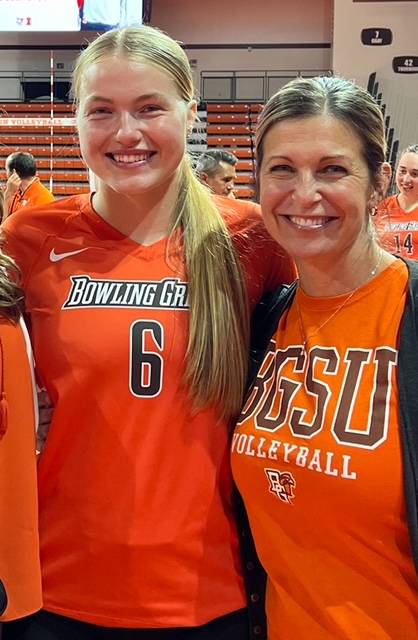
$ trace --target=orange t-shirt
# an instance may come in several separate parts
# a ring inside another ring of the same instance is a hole
[[[246,505],[259,556],[268,574],[267,605],[269,640],[366,640],[415,640],[418,636],[418,584],[412,558],[405,511],[397,375],[399,328],[407,296],[407,266],[397,260],[361,289],[333,316],[347,296],[312,299],[299,290],[291,307],[282,317],[233,437],[232,450],[233,474]],[[307,355],[302,346],[308,336]]]
[[[4,585],[8,599],[8,605],[4,614],[0,618],[0,622],[12,620],[28,615],[40,609],[42,605],[38,528],[35,428],[35,409],[32,373],[28,355],[29,342],[25,338],[24,327],[0,320],[1,353],[0,366],[0,375],[4,381],[8,410],[7,429],[0,443],[0,578]]]
[[[15,195],[9,205],[9,215],[24,207],[31,207],[44,205],[54,201],[55,199],[51,192],[46,188],[37,177],[35,180],[23,193],[19,190]]]
[[[7,248],[22,269],[38,374],[55,406],[54,418],[39,464],[40,533],[45,610],[101,625],[119,627],[179,627],[199,625],[246,606],[232,502],[232,477],[229,462],[229,437],[226,425],[220,422],[215,408],[194,415],[183,384],[189,320],[188,283],[183,268],[173,255],[167,261],[167,240],[144,247],[119,233],[93,211],[88,195],[63,199],[48,207],[21,211],[6,220]],[[266,290],[271,290],[293,273],[288,258],[284,258],[263,226],[258,205],[221,198],[217,201],[241,257],[252,308]]]
[[[395,195],[388,198],[379,206],[377,214],[374,219],[378,232],[379,242],[386,250],[395,255],[411,259],[418,259],[418,204],[412,211],[406,212],[399,206],[398,197]]]

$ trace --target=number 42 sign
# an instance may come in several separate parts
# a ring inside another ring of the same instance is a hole
[[[410,55],[406,55],[404,56],[398,56],[393,58],[392,64],[392,68],[395,73],[409,74],[412,73],[418,73],[418,56]]]

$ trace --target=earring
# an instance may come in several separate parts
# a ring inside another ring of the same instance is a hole
[[[378,210],[378,206],[381,200],[380,195],[377,191],[374,191],[368,202],[369,213],[372,217],[377,215]]]

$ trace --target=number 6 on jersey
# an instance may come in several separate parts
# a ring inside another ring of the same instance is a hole
[[[148,320],[139,320],[132,325],[131,330],[131,340],[130,387],[132,392],[135,396],[142,397],[156,397],[161,391],[162,387],[164,363],[161,355],[155,351],[162,352],[164,344],[164,334],[163,327],[159,322]],[[149,350],[150,343],[155,346],[153,350]]]

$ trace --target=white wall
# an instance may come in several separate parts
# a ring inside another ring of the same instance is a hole
[[[418,143],[418,120],[417,115],[418,93],[418,72],[400,74],[393,71],[392,63],[394,56],[401,56],[406,59],[418,56],[418,41],[417,37],[418,17],[418,1],[393,1],[355,2],[351,0],[335,0],[335,11],[333,63],[334,72],[354,80],[361,85],[367,87],[370,74],[374,74],[378,87],[378,92],[382,94],[382,102],[386,107],[386,115],[390,115],[390,127],[394,127],[394,140],[399,140],[399,150],[412,143]],[[390,45],[376,46],[364,45],[361,41],[361,31],[366,28],[378,29],[387,28],[391,30],[393,39]]]
[[[327,48],[303,48],[308,44],[331,44],[333,0],[227,0],[208,0],[204,5],[193,0],[173,0],[168,11],[165,0],[153,0],[152,23],[184,43],[190,59],[195,60],[197,85],[200,90],[200,76],[202,72],[216,70],[246,70],[325,70],[331,68],[331,50]],[[221,48],[224,44],[235,45],[235,48]]]
[[[169,32],[172,37],[182,40],[185,44],[198,43],[212,44],[221,43],[241,43],[245,44],[249,42],[268,43],[319,42],[329,42],[331,36],[332,0],[227,0],[208,0],[201,2],[194,0],[154,0],[152,12],[152,24]]]

